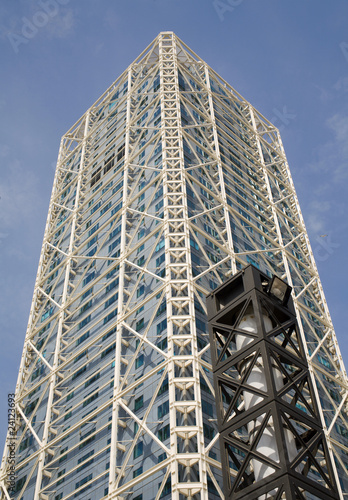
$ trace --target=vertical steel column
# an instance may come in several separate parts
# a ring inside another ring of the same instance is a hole
[[[262,168],[268,196],[272,211],[273,219],[278,237],[278,240],[286,275],[287,282],[293,288],[293,282],[288,260],[283,240],[278,217],[269,180],[269,176],[262,152],[259,135],[257,130],[253,107],[249,106],[252,123],[255,133],[260,161]],[[321,297],[323,297],[323,291],[321,285],[320,280],[308,238],[303,219],[293,184],[290,172],[286,164],[285,155],[280,138],[279,132],[277,132],[278,142],[284,158],[287,179],[292,189],[296,208],[296,215],[299,216],[305,237],[307,249],[310,256],[314,271],[313,276],[318,284],[321,292]],[[293,296],[295,309],[300,332],[309,367],[309,371],[317,401],[319,401],[319,395],[315,380],[315,371],[312,364],[309,353],[301,318],[300,308],[296,296]],[[332,465],[338,487],[341,500],[343,500],[343,493],[341,489],[333,455],[332,446],[329,439],[329,435],[321,405],[318,405],[318,409],[322,427],[326,436]],[[332,322],[326,305],[325,309],[328,320]],[[345,375],[345,372],[342,360],[341,361],[341,370],[343,366],[342,374]]]
[[[217,129],[214,106],[211,87],[209,71],[208,65],[204,63],[206,83],[208,90],[209,113],[212,121],[213,133],[213,140],[216,154],[218,161],[218,165],[219,183],[221,187],[221,195],[223,203],[223,209],[225,218],[227,235],[227,239],[229,247],[231,254],[231,274],[235,274],[237,271],[235,255],[231,228],[230,221],[231,216],[228,209],[225,187],[224,176],[222,166],[219,142],[218,137]]]
[[[35,492],[34,499],[39,498],[39,492],[41,488],[42,478],[47,446],[50,422],[51,420],[54,392],[59,364],[59,357],[61,346],[61,338],[63,329],[65,309],[68,296],[68,290],[72,258],[73,257],[75,233],[79,209],[79,204],[80,192],[85,164],[85,156],[87,147],[89,120],[89,111],[85,116],[85,121],[84,132],[78,176],[75,199],[74,211],[71,225],[71,229],[68,253],[66,264],[62,299],[61,300],[61,309],[59,315],[59,320],[52,371],[50,377],[50,383],[43,437],[42,440],[42,448],[40,453],[38,470],[36,480]]]
[[[203,424],[199,380],[199,365],[195,322],[194,293],[191,262],[183,151],[183,141],[181,127],[176,41],[173,33],[161,34],[159,41],[163,162],[164,180],[164,211],[166,266],[167,324],[169,364],[168,373],[170,412],[170,444],[173,455],[171,467],[172,500],[179,500],[179,496],[183,495],[190,499],[208,500],[206,465],[204,450]],[[183,425],[176,425],[179,414]]]
[[[60,172],[58,168],[55,173],[55,174],[50,201],[48,214],[44,231],[43,246],[43,250],[41,251],[37,273],[34,288],[34,293],[29,315],[29,317],[25,340],[23,348],[23,353],[21,359],[15,392],[18,399],[21,388],[27,354],[28,341],[28,337],[31,332],[36,302],[37,293],[43,265],[45,254],[44,248],[47,241],[53,209],[53,202],[59,183],[59,176]],[[6,470],[6,459],[8,451],[8,443],[6,439],[2,460],[1,467],[2,472]],[[58,157],[58,165],[63,157],[64,142],[64,138],[61,138],[60,147]],[[9,498],[5,485],[3,483],[2,487],[5,495]]]
[[[119,267],[118,316],[116,335],[115,361],[114,378],[114,388],[112,414],[110,457],[109,486],[109,497],[112,498],[115,487],[116,471],[116,461],[117,439],[119,423],[119,402],[120,396],[117,394],[120,392],[122,335],[123,327],[122,322],[124,314],[124,285],[126,270],[126,265],[125,260],[127,256],[126,234],[127,230],[127,213],[128,191],[129,159],[129,149],[130,127],[131,118],[130,113],[131,93],[132,71],[132,66],[128,70],[128,89],[127,98],[126,121],[125,151],[123,181],[124,182],[123,191],[123,200],[121,230],[121,241]]]

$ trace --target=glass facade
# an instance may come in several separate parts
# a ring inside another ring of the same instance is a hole
[[[348,438],[345,372],[278,131],[171,32],[163,32],[62,138],[62,140],[16,392],[16,480],[13,490],[7,480],[9,448],[5,447],[0,487],[1,497],[28,500],[39,498],[53,500],[119,498],[130,500],[187,499],[222,499],[222,480],[206,320],[205,296],[249,262],[270,276],[277,274],[292,286],[296,311],[322,410],[321,414],[342,491],[348,491]]]

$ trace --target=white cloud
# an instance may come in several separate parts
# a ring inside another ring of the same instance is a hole
[[[338,91],[338,92],[342,90],[344,92],[348,92],[348,77],[342,77],[333,85],[334,90]]]
[[[325,222],[322,218],[318,217],[317,213],[315,211],[306,216],[306,225],[308,233],[313,234],[318,234],[324,232]]]
[[[336,114],[329,119],[327,123],[329,127],[334,133],[334,140],[327,144],[327,148],[330,154],[331,160],[333,164],[333,181],[337,183],[345,181],[348,177],[348,116],[344,115]]]
[[[316,156],[316,161],[311,164],[310,168],[316,171],[320,171],[324,174],[330,174],[330,182],[339,183],[345,181],[348,177],[348,116],[342,113],[336,113],[326,121],[327,128],[331,131],[330,138],[318,148]]]
[[[333,115],[326,120],[327,136],[327,141],[317,148],[314,160],[309,166],[308,172],[311,177],[311,188],[307,195],[306,223],[309,233],[316,234],[327,233],[340,227],[343,223],[347,209],[348,191],[347,193],[348,179],[348,117],[342,112]]]
[[[71,35],[73,33],[75,24],[74,13],[72,9],[63,9],[61,8],[58,13],[47,26],[47,31],[49,36],[53,38],[64,38]]]

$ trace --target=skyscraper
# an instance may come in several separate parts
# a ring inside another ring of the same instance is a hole
[[[205,296],[250,262],[269,276],[276,274],[292,286],[296,314],[321,409],[321,418],[336,476],[343,493],[348,490],[347,379],[278,130],[257,111],[171,32],[163,32],[62,138],[29,321],[16,391],[15,437],[10,433],[5,449],[0,480],[1,498],[67,500],[72,498],[133,500],[186,499],[223,499],[221,469],[206,319]],[[16,458],[16,478],[11,482],[10,463],[13,451]]]

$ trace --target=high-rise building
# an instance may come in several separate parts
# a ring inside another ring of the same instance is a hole
[[[0,480],[1,499],[46,499],[191,500],[224,498],[206,318],[205,296],[246,265],[251,263],[269,276],[276,274],[292,286],[296,314],[320,408],[320,415],[342,500],[348,488],[347,378],[278,130],[171,32],[162,32],[62,138],[37,277],[16,390],[16,414],[5,447]],[[16,473],[11,475],[12,457],[16,458]],[[312,465],[301,462],[298,469]]]

